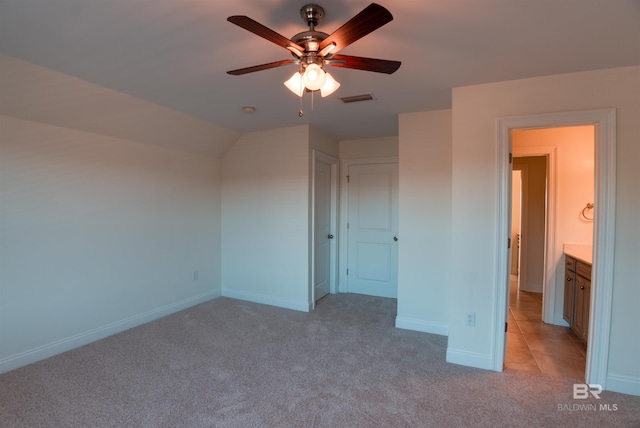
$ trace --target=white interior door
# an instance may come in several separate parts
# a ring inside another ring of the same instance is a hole
[[[332,229],[332,223],[331,219],[332,207],[331,196],[332,176],[331,165],[316,159],[315,164],[314,195],[315,232],[314,246],[314,300],[317,301],[329,293],[331,284],[331,249],[334,236]]]
[[[347,286],[348,292],[397,298],[398,244],[398,163],[375,164],[350,165],[348,173],[349,178],[348,193],[348,244],[347,267]]]

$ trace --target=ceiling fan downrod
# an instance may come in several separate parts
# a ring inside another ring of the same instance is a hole
[[[325,14],[324,9],[320,6],[316,4],[307,4],[300,9],[300,15],[305,23],[310,27],[310,31],[314,31],[315,27],[323,19]]]

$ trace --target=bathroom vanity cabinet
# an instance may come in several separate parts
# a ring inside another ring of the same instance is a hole
[[[578,259],[568,254],[565,254],[565,270],[564,293],[563,317],[569,324],[574,333],[586,343],[588,336],[591,286],[591,263]]]

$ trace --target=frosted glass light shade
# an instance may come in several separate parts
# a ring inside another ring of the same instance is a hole
[[[325,97],[332,94],[333,93],[340,87],[340,83],[335,80],[329,73],[325,73],[326,75],[325,82],[321,88],[320,91],[322,97]]]
[[[322,87],[325,82],[326,78],[326,74],[321,67],[316,64],[312,64],[306,67],[303,77],[304,84],[306,88],[312,91],[318,90]]]
[[[302,76],[299,72],[295,72],[291,77],[291,78],[284,82],[284,85],[291,91],[299,97],[303,96],[302,95],[304,90],[304,86]]]
[[[299,97],[301,97],[306,89],[314,91],[320,90],[321,96],[324,97],[330,95],[338,89],[340,85],[330,74],[325,72],[318,66],[313,65],[306,68],[314,66],[318,68],[319,74],[315,75],[316,79],[311,86],[305,84],[305,75],[299,72],[295,72],[284,84],[289,90]],[[319,78],[324,83],[319,87],[317,86]]]

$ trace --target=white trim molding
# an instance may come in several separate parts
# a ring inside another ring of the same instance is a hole
[[[221,296],[220,292],[217,290],[208,292],[192,297],[114,322],[70,337],[64,338],[36,348],[0,359],[0,374],[88,344],[152,321],[211,300]]]
[[[310,312],[312,309],[310,302],[303,300],[298,300],[276,297],[259,293],[246,292],[246,291],[223,288],[222,293],[222,297],[225,297],[262,304],[304,312]]]
[[[623,376],[612,374],[608,374],[606,383],[607,389],[613,391],[625,394],[640,396],[640,378],[636,377]]]
[[[543,292],[542,320],[546,323],[563,325],[567,324],[561,319],[555,319],[555,300],[556,278],[555,262],[558,249],[556,248],[557,190],[557,146],[540,146],[538,147],[512,147],[513,157],[534,156],[545,156],[547,160],[547,207],[545,211],[545,247],[544,272],[542,288]]]
[[[497,146],[498,186],[496,231],[498,239],[509,236],[508,224],[509,220],[508,193],[510,184],[508,156],[511,150],[510,131],[516,129],[527,129],[561,127],[591,124],[595,125],[595,204],[591,307],[585,379],[586,383],[597,383],[607,390],[607,372],[611,322],[613,282],[615,226],[616,163],[616,112],[614,108],[505,117],[497,119]],[[502,372],[505,354],[504,327],[506,319],[507,295],[509,277],[507,267],[508,255],[505,247],[498,252],[496,264],[497,280],[494,287],[494,327],[492,337],[491,369]]]
[[[433,334],[445,336],[448,336],[449,333],[448,324],[444,323],[439,323],[427,321],[420,319],[411,318],[405,317],[400,317],[396,317],[395,327],[397,328]]]
[[[457,349],[447,348],[446,355],[446,361],[450,363],[462,365],[489,370],[493,370],[492,363],[492,356],[489,354],[483,354]]]

